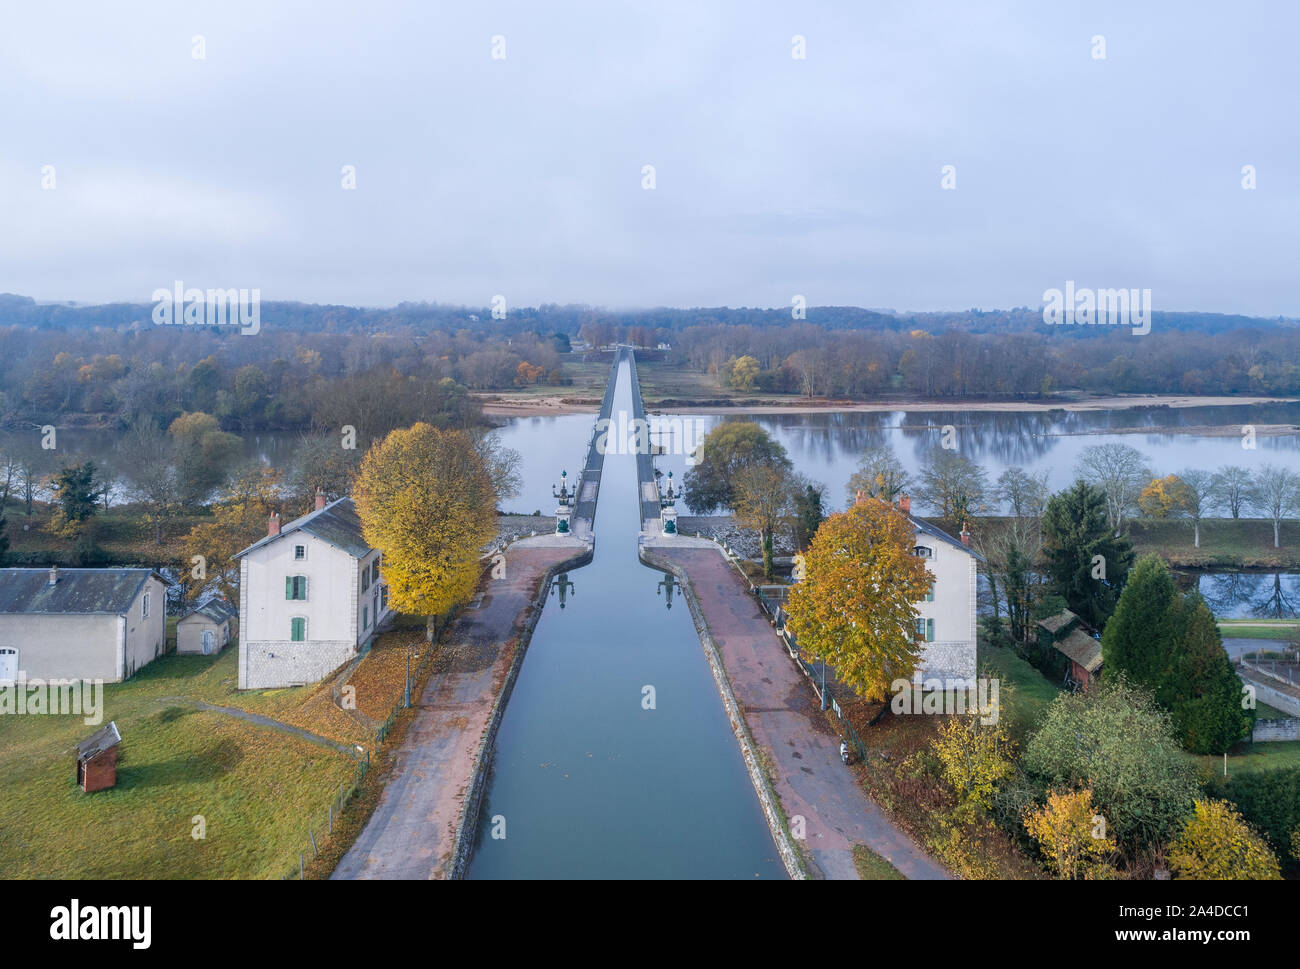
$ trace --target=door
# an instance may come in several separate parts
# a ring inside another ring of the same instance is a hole
[[[17,678],[18,666],[18,656],[16,648],[0,647],[0,682],[15,682]]]
[[[203,655],[210,655],[213,651],[215,643],[214,642],[215,637],[211,630],[204,630],[202,633],[202,651]]]

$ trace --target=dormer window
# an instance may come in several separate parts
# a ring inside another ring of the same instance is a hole
[[[913,550],[914,555],[921,558],[933,558],[933,550],[929,547],[921,545],[916,545]]]

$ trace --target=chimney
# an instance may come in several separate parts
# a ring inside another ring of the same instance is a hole
[[[866,500],[866,496],[865,491],[859,490],[856,493],[855,504],[862,504]]]
[[[273,512],[270,517],[268,525],[268,537],[274,537],[280,535],[281,525],[278,512]]]
[[[326,504],[326,498],[325,494],[321,488],[317,488],[315,495],[315,510],[318,511],[322,510]]]
[[[57,565],[53,565],[49,571],[49,579],[48,584],[52,586],[56,585],[58,580],[59,572]]]
[[[898,508],[905,514],[910,514],[910,496],[904,493],[899,495],[898,500]]]
[[[963,522],[962,529],[960,533],[960,537],[963,545],[969,548],[971,541],[971,535],[968,530],[966,522]]]

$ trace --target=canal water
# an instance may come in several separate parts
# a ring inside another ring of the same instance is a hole
[[[595,522],[595,561],[553,582],[502,721],[468,878],[786,878],[685,603],[664,574],[641,565],[636,554],[640,528],[635,455],[606,454]],[[629,366],[620,365],[613,412],[632,410]]]

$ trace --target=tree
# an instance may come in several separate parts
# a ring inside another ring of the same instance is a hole
[[[498,435],[494,432],[486,432],[476,429],[468,432],[476,450],[481,458],[492,482],[497,506],[518,494],[522,484],[519,471],[521,457],[518,451],[503,445]]]
[[[1183,481],[1176,475],[1171,474],[1161,478],[1153,478],[1142,490],[1137,501],[1139,509],[1148,517],[1162,519],[1173,517],[1184,508],[1185,501]]]
[[[940,763],[942,776],[967,806],[985,811],[991,810],[995,791],[1002,782],[1015,774],[1014,745],[1002,723],[984,725],[974,716],[948,718],[940,727],[932,748]]]
[[[825,488],[821,483],[809,481],[796,473],[795,477],[794,520],[794,541],[796,549],[801,552],[806,550],[826,516],[823,498]]]
[[[185,412],[175,419],[168,428],[168,436],[173,443],[177,482],[181,502],[189,506],[205,503],[225,481],[235,466],[243,447],[243,442],[237,435],[222,431],[216,418],[209,414],[198,412]]]
[[[753,391],[755,381],[761,369],[759,362],[754,356],[746,355],[734,361],[730,368],[729,384],[735,389],[744,392]]]
[[[697,464],[686,472],[683,482],[686,504],[696,514],[709,514],[719,507],[735,508],[734,482],[742,468],[757,465],[775,466],[790,470],[792,466],[783,447],[758,424],[751,422],[724,422],[710,431],[697,448]]]
[[[435,617],[468,599],[480,578],[479,560],[484,548],[496,536],[496,488],[488,465],[468,433],[441,430],[419,422],[406,430],[395,430],[366,454],[356,483],[354,496],[366,541],[383,552],[384,572],[394,609]]]
[[[795,488],[791,472],[780,464],[743,466],[737,473],[733,482],[735,515],[742,526],[759,532],[765,576],[770,579],[774,576],[773,561],[774,534],[777,528],[789,520],[794,510]]]
[[[1052,872],[1062,879],[1071,880],[1082,878],[1109,877],[1111,870],[1105,859],[1116,850],[1116,843],[1105,831],[1105,823],[1092,803],[1092,791],[1086,789],[1075,791],[1049,791],[1045,805],[1024,815],[1024,824],[1027,832],[1036,841]]]
[[[359,449],[343,447],[339,435],[303,435],[296,445],[291,458],[288,485],[295,504],[305,508],[311,507],[318,490],[330,502],[348,495],[359,469],[362,453]]]
[[[1229,511],[1232,518],[1239,518],[1242,509],[1250,505],[1254,487],[1252,475],[1248,469],[1237,466],[1222,466],[1212,475],[1212,496]]]
[[[1092,789],[1094,802],[1120,844],[1130,847],[1164,842],[1171,838],[1191,811],[1198,788],[1195,763],[1175,742],[1169,717],[1157,707],[1148,693],[1127,683],[1122,676],[1107,676],[1095,690],[1060,694],[1051,702],[1040,726],[1025,745],[1022,766],[1049,789]]]
[[[922,464],[919,476],[918,496],[944,519],[955,522],[964,522],[985,509],[987,486],[985,470],[971,459],[954,451],[936,447],[928,453]]]
[[[1175,730],[1185,749],[1197,754],[1217,754],[1225,752],[1251,734],[1254,722],[1252,713],[1242,708],[1243,685],[1226,651],[1214,616],[1200,596],[1194,593],[1177,598],[1163,624],[1170,629],[1174,649],[1167,659],[1167,668],[1156,690],[1156,700],[1172,712]]]
[[[1098,488],[1105,497],[1108,522],[1115,534],[1119,536],[1124,517],[1136,502],[1143,486],[1151,476],[1146,469],[1146,458],[1142,453],[1127,445],[1110,443],[1083,448],[1076,466],[1076,473],[1084,480]]]
[[[826,519],[815,536],[805,559],[806,578],[792,588],[786,607],[788,628],[797,637],[801,650],[832,665],[841,681],[869,700],[884,700],[895,680],[912,678],[922,648],[916,637],[914,603],[921,600],[930,587],[932,578],[921,560],[912,553],[914,538],[911,524],[900,512],[878,500],[866,500]]]
[[[849,504],[853,503],[858,492],[892,503],[910,486],[910,476],[889,446],[884,445],[865,449],[860,459],[858,469],[850,478],[847,487]]]
[[[133,423],[119,443],[119,452],[129,498],[144,506],[142,518],[145,524],[153,528],[156,545],[161,545],[164,525],[174,518],[178,510],[181,492],[174,460],[174,444],[151,419],[140,419]]]
[[[1192,523],[1194,531],[1194,547],[1199,548],[1201,521],[1210,508],[1215,490],[1214,475],[1210,472],[1198,469],[1186,468],[1177,475],[1182,482],[1181,497],[1181,510]]]
[[[197,581],[187,587],[187,597],[194,599],[207,588],[213,587],[233,602],[239,595],[239,568],[235,555],[267,534],[268,519],[282,501],[283,482],[280,472],[257,462],[250,462],[236,470],[211,506],[212,520],[194,526],[184,540],[185,564]]]
[[[1170,847],[1168,861],[1179,879],[1204,880],[1281,880],[1278,860],[1265,842],[1227,802],[1216,800],[1196,800],[1193,812]]]
[[[1113,614],[1105,626],[1102,639],[1103,662],[1107,673],[1123,673],[1134,683],[1155,692],[1166,674],[1173,649],[1173,632],[1163,623],[1179,594],[1164,560],[1152,553],[1139,559],[1130,572]]]
[[[1252,505],[1272,520],[1275,548],[1280,547],[1280,524],[1294,509],[1300,497],[1300,476],[1284,467],[1265,463],[1255,475],[1255,486],[1252,495]]]
[[[1051,590],[1065,599],[1070,609],[1095,628],[1103,628],[1112,611],[1133,561],[1133,549],[1127,537],[1113,535],[1106,519],[1104,494],[1084,481],[1078,481],[1071,488],[1052,497],[1048,502],[1043,521],[1043,539]]]
[[[1005,470],[998,478],[995,493],[997,500],[1007,503],[1015,518],[1041,518],[1044,513],[1047,500],[1050,494],[1047,483],[1048,477],[1047,471],[1032,475],[1017,467],[1012,467]]]
[[[92,460],[77,465],[65,466],[54,475],[50,485],[55,497],[56,509],[49,526],[50,530],[65,537],[74,537],[81,534],[87,522],[95,515],[101,486],[97,478],[97,467]]]

